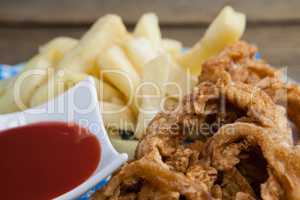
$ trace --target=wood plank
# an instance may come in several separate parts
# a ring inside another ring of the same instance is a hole
[[[28,59],[37,52],[38,47],[51,39],[63,35],[78,38],[88,29],[86,28],[75,28],[17,28],[0,28],[0,63],[12,64],[22,62]]]
[[[300,81],[300,55],[300,36],[299,38],[300,27],[296,25],[287,25],[283,26],[249,26],[244,36],[244,39],[250,42],[258,45],[263,56],[273,64],[279,67],[289,66],[288,73],[294,78]],[[0,62],[10,64],[22,62],[31,57],[37,50],[38,46],[46,42],[52,38],[63,35],[78,38],[87,30],[87,27],[77,27],[69,28],[53,27],[51,28],[36,28],[32,29],[24,28],[0,28]],[[163,36],[176,39],[182,41],[185,46],[191,46],[204,34],[205,29],[201,27],[184,28],[168,27],[162,27]]]
[[[0,7],[0,21],[2,24],[21,23],[37,23],[60,24],[90,24],[103,15],[109,13],[115,13],[121,15],[127,24],[134,24],[142,13],[152,11],[157,13],[160,18],[161,24],[188,24],[193,25],[206,24],[210,22],[224,5],[231,5],[238,10],[246,13],[250,23],[265,23],[284,22],[289,23],[300,22],[300,0],[290,0],[286,1],[280,0],[224,0],[168,0],[128,0],[124,1],[120,0],[50,0],[46,1],[36,0],[28,0],[24,1],[16,0],[1,0]]]

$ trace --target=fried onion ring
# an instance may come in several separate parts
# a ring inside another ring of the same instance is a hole
[[[178,107],[158,114],[150,123],[136,150],[136,160],[124,166],[112,178],[107,186],[97,193],[97,200],[102,199],[118,200],[179,199],[197,200],[202,199],[245,200],[262,199],[267,200],[286,199],[291,200],[300,198],[300,146],[294,144],[290,125],[287,117],[300,127],[300,91],[297,86],[285,84],[280,78],[280,72],[262,61],[254,59],[257,49],[243,41],[227,47],[220,55],[210,59],[203,64],[203,74],[199,79],[199,84],[193,89],[192,93],[183,98]]]
[[[109,183],[104,189],[101,196],[107,197],[102,199],[107,199],[113,196],[118,189],[122,185],[122,181],[133,177],[140,178],[149,183],[157,188],[163,188],[164,191],[170,191],[177,192],[181,195],[185,196],[187,199],[196,200],[203,200],[209,198],[209,193],[205,192],[207,189],[205,185],[197,183],[193,180],[184,175],[184,174],[172,171],[166,165],[162,164],[160,159],[159,152],[154,151],[149,154],[141,159],[133,162],[125,166],[111,179]],[[154,153],[156,155],[150,155]]]
[[[264,196],[269,196],[274,193],[274,189],[272,185],[276,185],[277,189],[280,185],[281,188],[275,190],[280,191],[286,191],[282,194],[277,191],[278,195],[285,195],[280,198],[293,199],[299,199],[300,196],[298,188],[300,187],[300,147],[294,147],[286,142],[279,134],[272,134],[277,130],[263,128],[253,124],[237,122],[237,123],[225,125],[205,144],[204,155],[206,162],[210,165],[221,171],[231,170],[233,168],[240,162],[239,154],[244,150],[250,151],[248,150],[254,147],[259,147],[265,160],[266,158],[269,177],[268,181],[266,183],[262,183],[263,185]]]
[[[257,52],[257,48],[244,42],[238,42],[227,47],[219,55],[208,60],[203,65],[202,70],[203,70],[202,74],[199,78],[199,82],[211,81],[217,83],[220,78],[224,77],[224,73],[228,75],[233,82],[244,83],[260,88],[269,95],[274,102],[286,108],[289,119],[294,122],[298,129],[298,135],[300,135],[300,115],[298,111],[300,110],[300,90],[298,86],[294,84],[288,84],[287,81],[282,80],[283,75],[281,71],[265,63],[264,61],[255,59],[255,55]]]

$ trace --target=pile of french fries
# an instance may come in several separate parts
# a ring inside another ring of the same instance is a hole
[[[102,112],[105,125],[110,135],[113,145],[121,152],[127,152],[132,158],[138,140],[142,137],[148,124],[155,115],[167,107],[176,105],[180,98],[191,90],[195,82],[195,77],[201,74],[201,65],[208,58],[218,53],[227,45],[239,40],[245,30],[246,20],[245,15],[235,11],[230,7],[224,7],[210,25],[202,38],[192,48],[185,52],[182,51],[182,43],[172,39],[162,38],[157,15],[150,13],[144,14],[139,20],[132,32],[128,32],[120,17],[116,15],[107,15],[97,20],[91,28],[79,40],[67,37],[58,37],[41,46],[37,54],[26,63],[22,72],[16,77],[0,81],[0,114],[16,112],[40,105],[61,94],[89,76],[93,77],[97,87],[99,103]]]

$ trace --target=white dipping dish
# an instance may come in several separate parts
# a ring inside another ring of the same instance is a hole
[[[100,112],[94,80],[90,76],[86,80],[82,81],[68,91],[43,105],[20,112],[0,115],[0,130],[4,130],[33,123],[53,121],[74,122],[87,129],[96,136],[101,146],[101,159],[97,168],[91,177],[75,188],[68,192],[54,199],[57,200],[67,200],[76,199],[93,187],[102,180],[107,178],[123,164],[127,161],[128,157],[127,154],[120,154],[115,150],[110,141],[104,126],[102,116]]]

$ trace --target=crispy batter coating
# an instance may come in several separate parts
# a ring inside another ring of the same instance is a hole
[[[300,90],[294,85],[285,84],[280,78],[280,73],[269,65],[254,59],[256,48],[244,42],[240,42],[228,47],[219,55],[206,61],[203,66],[203,75],[199,77],[199,84],[194,88],[192,93],[186,96],[176,109],[166,111],[157,115],[149,125],[136,150],[136,160],[123,166],[112,178],[109,183],[94,196],[95,200],[105,199],[116,200],[145,200],[149,199],[162,200],[209,200],[251,200],[255,199],[272,200],[288,199],[289,200],[300,200],[300,147],[294,143],[289,119],[300,126]]]
[[[286,83],[287,75],[280,70],[273,67],[261,60],[254,59],[255,55],[257,52],[257,48],[245,42],[238,42],[224,49],[224,51],[217,56],[208,60],[204,63],[202,68],[203,72],[199,78],[199,82],[207,81],[218,82],[226,73],[226,76],[230,76],[233,81],[245,83],[261,89],[270,96],[275,103],[283,106],[286,110],[289,118],[298,128],[300,131],[300,117],[299,113],[300,107],[300,90],[298,86],[291,83]]]

